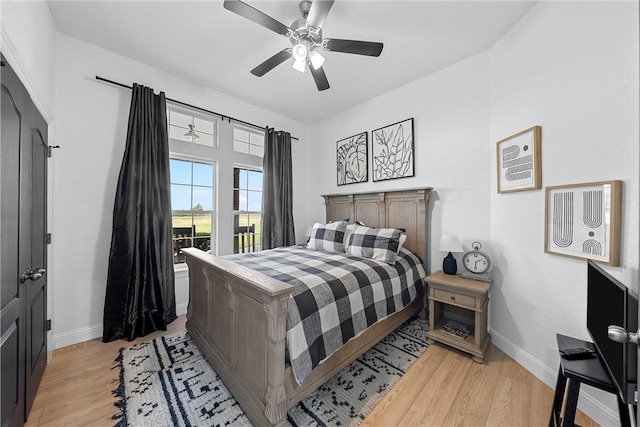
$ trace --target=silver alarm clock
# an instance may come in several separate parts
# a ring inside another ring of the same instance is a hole
[[[482,245],[478,242],[473,242],[472,245],[473,250],[465,253],[462,258],[463,264],[466,271],[462,273],[462,277],[489,282],[491,282],[488,273],[491,266],[491,261],[489,256],[485,253],[480,251]]]

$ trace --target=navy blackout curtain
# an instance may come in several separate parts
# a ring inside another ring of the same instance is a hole
[[[131,340],[158,330],[166,330],[166,325],[176,319],[174,277],[172,250],[171,208],[169,170],[169,154],[165,94],[154,95],[153,89],[133,84],[125,152],[117,185],[113,217],[113,226],[104,312],[103,343],[119,339]]]
[[[263,185],[261,230],[261,250],[285,246],[295,245],[295,234],[293,218],[293,199],[291,137],[288,132],[279,131],[266,127],[265,132],[265,141],[263,161]]]

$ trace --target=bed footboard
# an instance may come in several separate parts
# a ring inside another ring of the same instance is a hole
[[[188,263],[190,285],[186,327],[198,347],[205,355],[226,386],[255,425],[277,425],[285,422],[287,408],[287,398],[285,386],[285,344],[287,308],[291,286],[194,248],[183,249]]]

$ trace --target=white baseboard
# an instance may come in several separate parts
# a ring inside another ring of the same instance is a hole
[[[185,315],[187,312],[188,303],[182,303],[176,305],[176,312],[177,316]]]
[[[553,390],[555,388],[557,377],[557,367],[551,368],[545,365],[496,331],[490,330],[491,339],[493,344],[518,363],[546,384]],[[581,388],[578,403],[578,408],[597,423],[603,426],[615,425],[619,425],[619,417],[616,407],[615,411],[603,404],[585,390],[586,388]]]
[[[50,348],[56,349],[98,338],[102,336],[103,328],[102,324],[101,325],[82,328],[54,335],[52,345]],[[178,316],[186,314],[188,305],[187,302],[176,305],[176,313]]]
[[[57,349],[68,346],[95,339],[102,336],[103,328],[102,324],[78,329],[53,335],[53,348]]]

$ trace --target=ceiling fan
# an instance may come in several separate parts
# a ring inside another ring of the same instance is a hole
[[[303,17],[295,21],[291,26],[287,26],[253,7],[239,0],[225,0],[223,4],[226,9],[252,21],[288,38],[293,46],[284,49],[254,68],[251,73],[260,77],[290,58],[294,59],[293,68],[304,73],[308,67],[320,92],[330,87],[322,66],[325,58],[316,50],[320,47],[327,51],[347,53],[377,57],[382,53],[383,43],[364,41],[327,38],[323,38],[321,27],[335,0],[303,0],[298,4]]]

